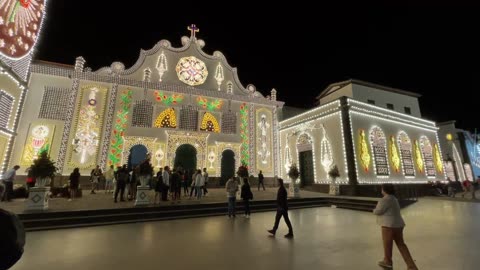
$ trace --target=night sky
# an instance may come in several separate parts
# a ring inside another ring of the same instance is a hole
[[[253,84],[264,94],[268,94],[272,88],[278,89],[278,100],[286,101],[286,105],[309,108],[314,106],[316,96],[331,83],[352,78],[373,82],[422,94],[420,104],[424,117],[436,121],[457,120],[457,127],[471,129],[479,127],[477,117],[479,109],[474,94],[479,86],[480,64],[480,6],[451,6],[439,4],[390,6],[380,5],[354,5],[337,1],[336,6],[321,4],[325,1],[314,1],[284,5],[279,3],[273,5],[257,1],[251,4],[246,1],[227,1],[222,5],[200,1],[162,1],[113,1],[83,0],[79,1],[49,0],[47,19],[35,57],[37,59],[74,65],[76,56],[83,56],[93,70],[109,65],[114,61],[122,61],[128,68],[136,62],[141,48],[149,49],[162,39],[169,39],[176,48],[181,46],[180,37],[189,34],[186,27],[194,22],[201,30],[196,36],[206,41],[205,51],[210,54],[219,49],[226,57],[230,65],[238,68],[239,77],[243,85]]]

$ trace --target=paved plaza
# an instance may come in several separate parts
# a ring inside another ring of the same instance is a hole
[[[374,215],[370,213],[324,207],[292,210],[290,214],[295,233],[295,239],[286,239],[282,236],[288,231],[283,222],[276,237],[269,237],[266,231],[273,226],[274,212],[253,213],[250,219],[239,217],[233,220],[224,216],[85,228],[32,232],[28,233],[24,256],[12,269],[17,270],[44,269],[54,270],[75,269],[103,270],[108,269],[124,270],[139,269],[145,270],[154,269],[265,269],[336,269],[361,270],[380,269],[375,263],[383,257],[380,231]],[[420,269],[471,270],[478,269],[480,262],[478,251],[480,244],[480,204],[476,203],[442,200],[422,199],[418,202],[402,210],[406,223],[405,239]],[[394,269],[407,269],[396,249],[394,255]]]

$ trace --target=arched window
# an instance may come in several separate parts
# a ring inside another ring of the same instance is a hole
[[[175,112],[173,108],[167,108],[159,114],[155,121],[154,126],[160,128],[176,128],[177,124]]]
[[[201,127],[200,130],[205,131],[220,133],[220,127],[217,120],[214,115],[208,112],[205,112],[201,123]]]
[[[376,170],[376,174],[379,176],[385,176],[389,175],[389,171],[387,155],[386,144],[386,138],[384,133],[379,127],[375,126],[370,131],[370,142],[374,158],[374,162]]]
[[[133,105],[132,122],[132,126],[137,127],[151,127],[153,111],[153,103],[145,100],[141,100],[141,101],[136,102],[134,106]]]
[[[427,176],[435,176],[436,174],[433,158],[433,148],[429,140],[426,136],[422,136],[419,141],[425,164],[425,167]]]
[[[398,134],[398,147],[400,150],[401,158],[403,167],[404,175],[407,176],[415,176],[414,161],[413,163],[412,152],[412,144],[410,139],[406,133],[402,131]]]

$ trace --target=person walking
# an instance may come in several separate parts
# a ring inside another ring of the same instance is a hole
[[[245,211],[245,218],[249,218],[250,216],[250,208],[249,201],[253,199],[253,194],[250,187],[248,180],[248,178],[243,178],[243,184],[241,190],[241,198],[243,199]]]
[[[202,196],[202,190],[205,183],[204,182],[204,178],[200,169],[198,169],[195,178],[195,187],[197,199],[200,200]]]
[[[228,200],[228,216],[229,218],[234,217],[236,217],[235,210],[236,212],[236,196],[238,189],[238,185],[232,176],[227,182],[226,185],[226,189]]]
[[[16,175],[16,171],[21,168],[20,167],[19,165],[15,165],[12,169],[10,169],[3,175],[2,179],[1,179],[4,184],[5,188],[1,201],[3,201],[10,202],[13,196],[13,183],[15,179]]]
[[[68,201],[72,201],[75,197],[76,194],[78,190],[79,181],[80,177],[79,168],[75,168],[71,174],[70,174],[69,178],[70,184],[69,182],[70,193],[70,197]]]
[[[90,180],[92,184],[91,194],[96,194],[95,191],[98,187],[99,179],[100,181],[100,176],[102,175],[102,171],[99,167],[99,165],[97,165],[96,168],[91,171]]]
[[[115,188],[114,202],[117,203],[118,194],[120,193],[120,201],[125,201],[124,198],[125,189],[127,182],[129,178],[129,173],[126,165],[124,165],[119,169],[117,170],[116,189]]]
[[[105,185],[105,193],[108,193],[113,192],[113,187],[114,173],[114,165],[111,165],[107,171],[106,170],[105,177],[106,180]]]
[[[409,270],[418,270],[417,266],[412,258],[408,248],[403,239],[403,232],[405,224],[400,212],[400,206],[395,194],[394,186],[391,184],[382,184],[382,192],[383,198],[378,203],[373,212],[377,216],[377,223],[381,226],[384,252],[384,259],[378,262],[378,265],[385,268],[393,268],[392,257],[392,252],[393,242],[394,240]]]
[[[260,190],[260,185],[262,186],[264,191],[265,191],[264,181],[264,177],[262,172],[260,169],[258,176],[258,190]]]
[[[277,179],[279,186],[279,188],[277,192],[277,209],[274,226],[273,229],[267,231],[271,234],[275,235],[278,228],[281,217],[283,216],[286,224],[288,226],[289,232],[283,237],[289,238],[293,238],[293,230],[288,214],[287,191],[284,185],[282,177]]]

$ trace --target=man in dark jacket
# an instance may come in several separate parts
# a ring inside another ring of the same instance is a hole
[[[273,235],[275,235],[276,231],[278,228],[281,217],[283,216],[286,223],[289,229],[289,233],[284,236],[287,238],[293,238],[293,231],[291,223],[289,219],[288,212],[287,195],[287,191],[284,186],[283,181],[283,179],[279,178],[278,181],[280,187],[279,188],[277,194],[277,211],[275,219],[275,223],[273,229],[267,231]]]

